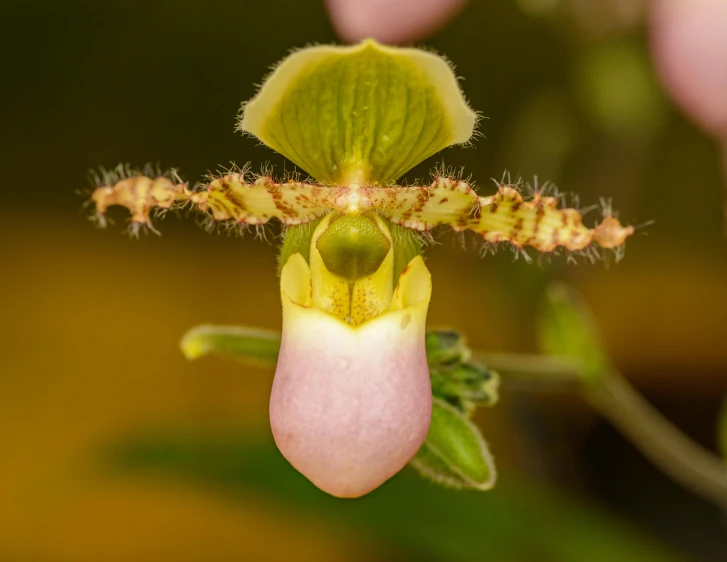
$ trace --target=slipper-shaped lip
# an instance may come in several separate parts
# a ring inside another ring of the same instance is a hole
[[[358,497],[376,488],[404,467],[416,453],[426,438],[431,418],[432,400],[429,374],[424,343],[426,315],[431,294],[431,277],[421,257],[414,258],[400,277],[390,310],[357,326],[352,326],[335,316],[311,306],[309,268],[302,256],[294,254],[281,273],[281,293],[283,305],[283,333],[280,353],[270,401],[270,421],[276,444],[289,462],[322,490],[339,497]]]

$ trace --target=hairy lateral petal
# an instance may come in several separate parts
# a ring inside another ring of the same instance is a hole
[[[500,186],[493,196],[481,197],[464,181],[439,176],[430,186],[389,187],[323,186],[300,182],[274,183],[270,177],[261,177],[251,183],[246,182],[243,173],[231,173],[216,179],[196,191],[190,191],[184,183],[175,183],[164,176],[154,179],[141,175],[123,179],[114,184],[97,188],[92,196],[99,217],[112,205],[120,205],[130,210],[134,224],[150,224],[149,214],[155,209],[170,209],[176,202],[191,202],[198,210],[208,213],[214,221],[258,225],[275,218],[287,225],[297,225],[312,221],[331,210],[346,212],[375,211],[395,224],[419,231],[427,231],[442,225],[448,225],[456,231],[473,230],[489,242],[507,242],[519,247],[530,246],[542,252],[549,252],[561,247],[571,250],[581,250],[595,243],[604,248],[618,248],[635,230],[630,226],[623,227],[616,218],[608,216],[592,229],[583,225],[581,213],[575,209],[559,209],[557,199],[537,194],[529,201],[524,200],[518,190],[511,186]]]
[[[127,208],[131,213],[132,224],[151,224],[150,214],[156,209],[170,209],[176,204],[191,203],[194,208],[209,215],[215,221],[230,221],[235,223],[256,225],[263,224],[274,218],[287,225],[295,225],[312,221],[338,205],[348,192],[348,188],[319,186],[302,182],[275,183],[270,177],[261,177],[249,184],[242,173],[231,173],[220,177],[195,190],[190,190],[186,183],[176,183],[165,177],[152,178],[142,175],[121,179],[111,185],[104,185],[96,188],[91,197],[99,217],[103,217],[109,207],[115,205]]]
[[[495,196],[480,198],[479,216],[471,221],[468,227],[482,235],[484,239],[490,242],[498,242],[505,241],[519,247],[530,246],[542,252],[549,252],[561,247],[570,250],[581,250],[595,243],[604,248],[614,248],[620,246],[635,231],[632,226],[622,227],[619,221],[613,217],[607,217],[591,230],[582,224],[582,214],[575,209],[557,209],[558,199],[537,195],[530,201],[524,201],[520,193],[512,187],[501,187]]]
[[[571,250],[581,250],[595,243],[606,249],[621,246],[634,230],[631,226],[623,227],[617,219],[609,216],[592,229],[583,226],[581,213],[575,209],[557,209],[558,199],[537,194],[529,201],[525,201],[517,189],[510,186],[499,186],[497,194],[486,197],[478,197],[472,188],[465,182],[448,178],[439,178],[429,187],[364,188],[358,189],[359,205],[374,208],[380,214],[394,223],[424,232],[440,225],[448,225],[456,231],[473,230],[489,242],[507,242],[518,247],[530,246],[542,252],[549,252],[561,247]]]
[[[372,208],[394,223],[409,228],[422,231],[429,230],[440,225],[449,225],[457,228],[458,223],[471,216],[478,205],[477,195],[467,183],[446,178],[439,178],[430,186],[392,187],[388,188],[370,187],[359,188],[358,193],[362,206]]]
[[[275,183],[268,177],[262,177],[251,183],[246,183],[242,174],[233,173],[211,181],[203,190],[189,194],[189,199],[202,210],[209,210],[215,220],[232,220],[239,223],[252,224],[264,224],[274,217],[287,225],[301,224],[314,220],[335,206],[337,200],[346,188],[334,187],[325,187],[299,182]]]
[[[92,194],[91,199],[95,205],[97,215],[102,218],[108,207],[116,205],[126,207],[131,213],[131,219],[133,223],[142,224],[150,224],[150,212],[155,209],[170,209],[176,202],[186,200],[187,185],[183,183],[176,183],[166,177],[151,178],[143,175],[134,175],[130,177],[121,178],[112,185],[106,185],[96,188]]]

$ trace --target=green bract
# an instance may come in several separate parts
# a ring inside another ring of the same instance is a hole
[[[257,95],[245,105],[239,123],[240,130],[250,133],[291,160],[320,182],[339,185],[380,183],[386,185],[394,182],[418,163],[449,145],[467,142],[473,133],[477,115],[467,104],[460,90],[455,76],[447,62],[437,55],[417,49],[388,48],[368,39],[357,46],[321,46],[304,49],[286,58],[267,79]]]
[[[467,419],[466,415],[442,400],[435,397],[433,403],[431,425],[425,442],[410,463],[422,474],[439,483],[457,488],[468,488],[484,490],[491,488],[494,484],[496,475],[493,461],[486,444],[476,426]]]

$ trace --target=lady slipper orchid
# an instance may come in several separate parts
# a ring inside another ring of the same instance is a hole
[[[278,182],[267,176],[252,177],[247,168],[228,172],[192,189],[175,175],[152,176],[123,170],[106,174],[92,196],[100,220],[110,205],[121,205],[131,210],[133,232],[150,225],[150,211],[185,205],[208,216],[210,222],[241,228],[263,225],[275,217],[284,225],[280,280],[283,320],[282,338],[270,402],[270,422],[277,446],[288,461],[322,490],[340,497],[358,497],[376,488],[416,457],[415,467],[453,485],[487,489],[495,476],[483,441],[470,421],[462,418],[463,400],[442,390],[433,402],[425,325],[432,284],[421,256],[426,233],[439,226],[474,231],[490,244],[507,242],[519,249],[588,251],[593,245],[617,249],[634,230],[608,215],[593,229],[584,226],[576,209],[558,209],[556,199],[538,192],[527,202],[514,185],[499,185],[495,194],[482,197],[464,180],[437,175],[429,186],[399,186],[395,182],[415,165],[447,146],[470,142],[478,117],[466,102],[450,66],[439,56],[422,50],[385,47],[369,39],[352,47],[317,46],[294,52],[275,69],[252,100],[243,106],[239,126],[304,169],[314,180]],[[431,381],[450,371],[445,387],[467,389],[468,396],[490,397],[481,384],[490,374],[450,367],[461,363],[462,351],[456,351],[457,362],[432,368]],[[447,439],[455,433],[463,437],[457,446]]]

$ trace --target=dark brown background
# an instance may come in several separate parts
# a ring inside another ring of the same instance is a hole
[[[314,1],[3,2],[1,22],[0,138],[2,171],[0,298],[0,560],[590,560],[600,548],[565,517],[562,532],[542,533],[561,512],[562,501],[599,512],[591,525],[619,536],[654,542],[699,561],[727,558],[724,522],[720,511],[671,483],[574,396],[505,395],[497,408],[476,417],[498,458],[502,487],[483,496],[438,492],[405,474],[353,508],[323,501],[304,481],[290,484],[303,495],[272,492],[278,484],[223,470],[207,474],[207,466],[233,462],[208,453],[163,455],[162,470],[108,474],[107,448],[147,435],[194,436],[194,444],[241,434],[269,446],[266,403],[272,375],[215,360],[186,363],[176,349],[183,331],[204,322],[280,327],[274,247],[254,240],[209,236],[189,222],[170,217],[160,225],[163,236],[132,241],[122,235],[124,215],[108,231],[95,230],[76,190],[89,188],[88,169],[120,163],[175,165],[191,181],[227,162],[284,165],[282,157],[233,132],[235,113],[270,67],[293,47],[336,40],[321,3]],[[689,434],[709,448],[715,447],[715,423],[727,383],[727,253],[722,231],[722,182],[717,147],[675,111],[654,76],[641,23],[608,25],[604,13],[580,21],[565,7],[546,17],[525,13],[512,0],[472,3],[459,18],[428,42],[455,62],[472,106],[487,116],[475,149],[452,148],[418,167],[408,178],[425,177],[437,162],[466,167],[485,194],[505,170],[555,181],[562,190],[578,193],[586,205],[610,196],[625,223],[656,222],[631,239],[625,259],[618,266],[570,265],[562,258],[531,266],[507,253],[480,259],[473,239],[465,253],[454,236],[442,235],[428,254],[435,285],[429,323],[464,330],[473,347],[496,351],[534,351],[534,311],[543,287],[554,278],[574,283],[593,308],[616,363],[628,378]],[[400,521],[372,525],[394,505],[424,510],[417,502],[430,494],[440,502],[415,534],[403,532]],[[427,542],[462,506],[466,501],[471,542],[439,536],[439,552]],[[280,475],[281,483],[291,473],[272,452],[270,470],[262,455],[259,473]]]

